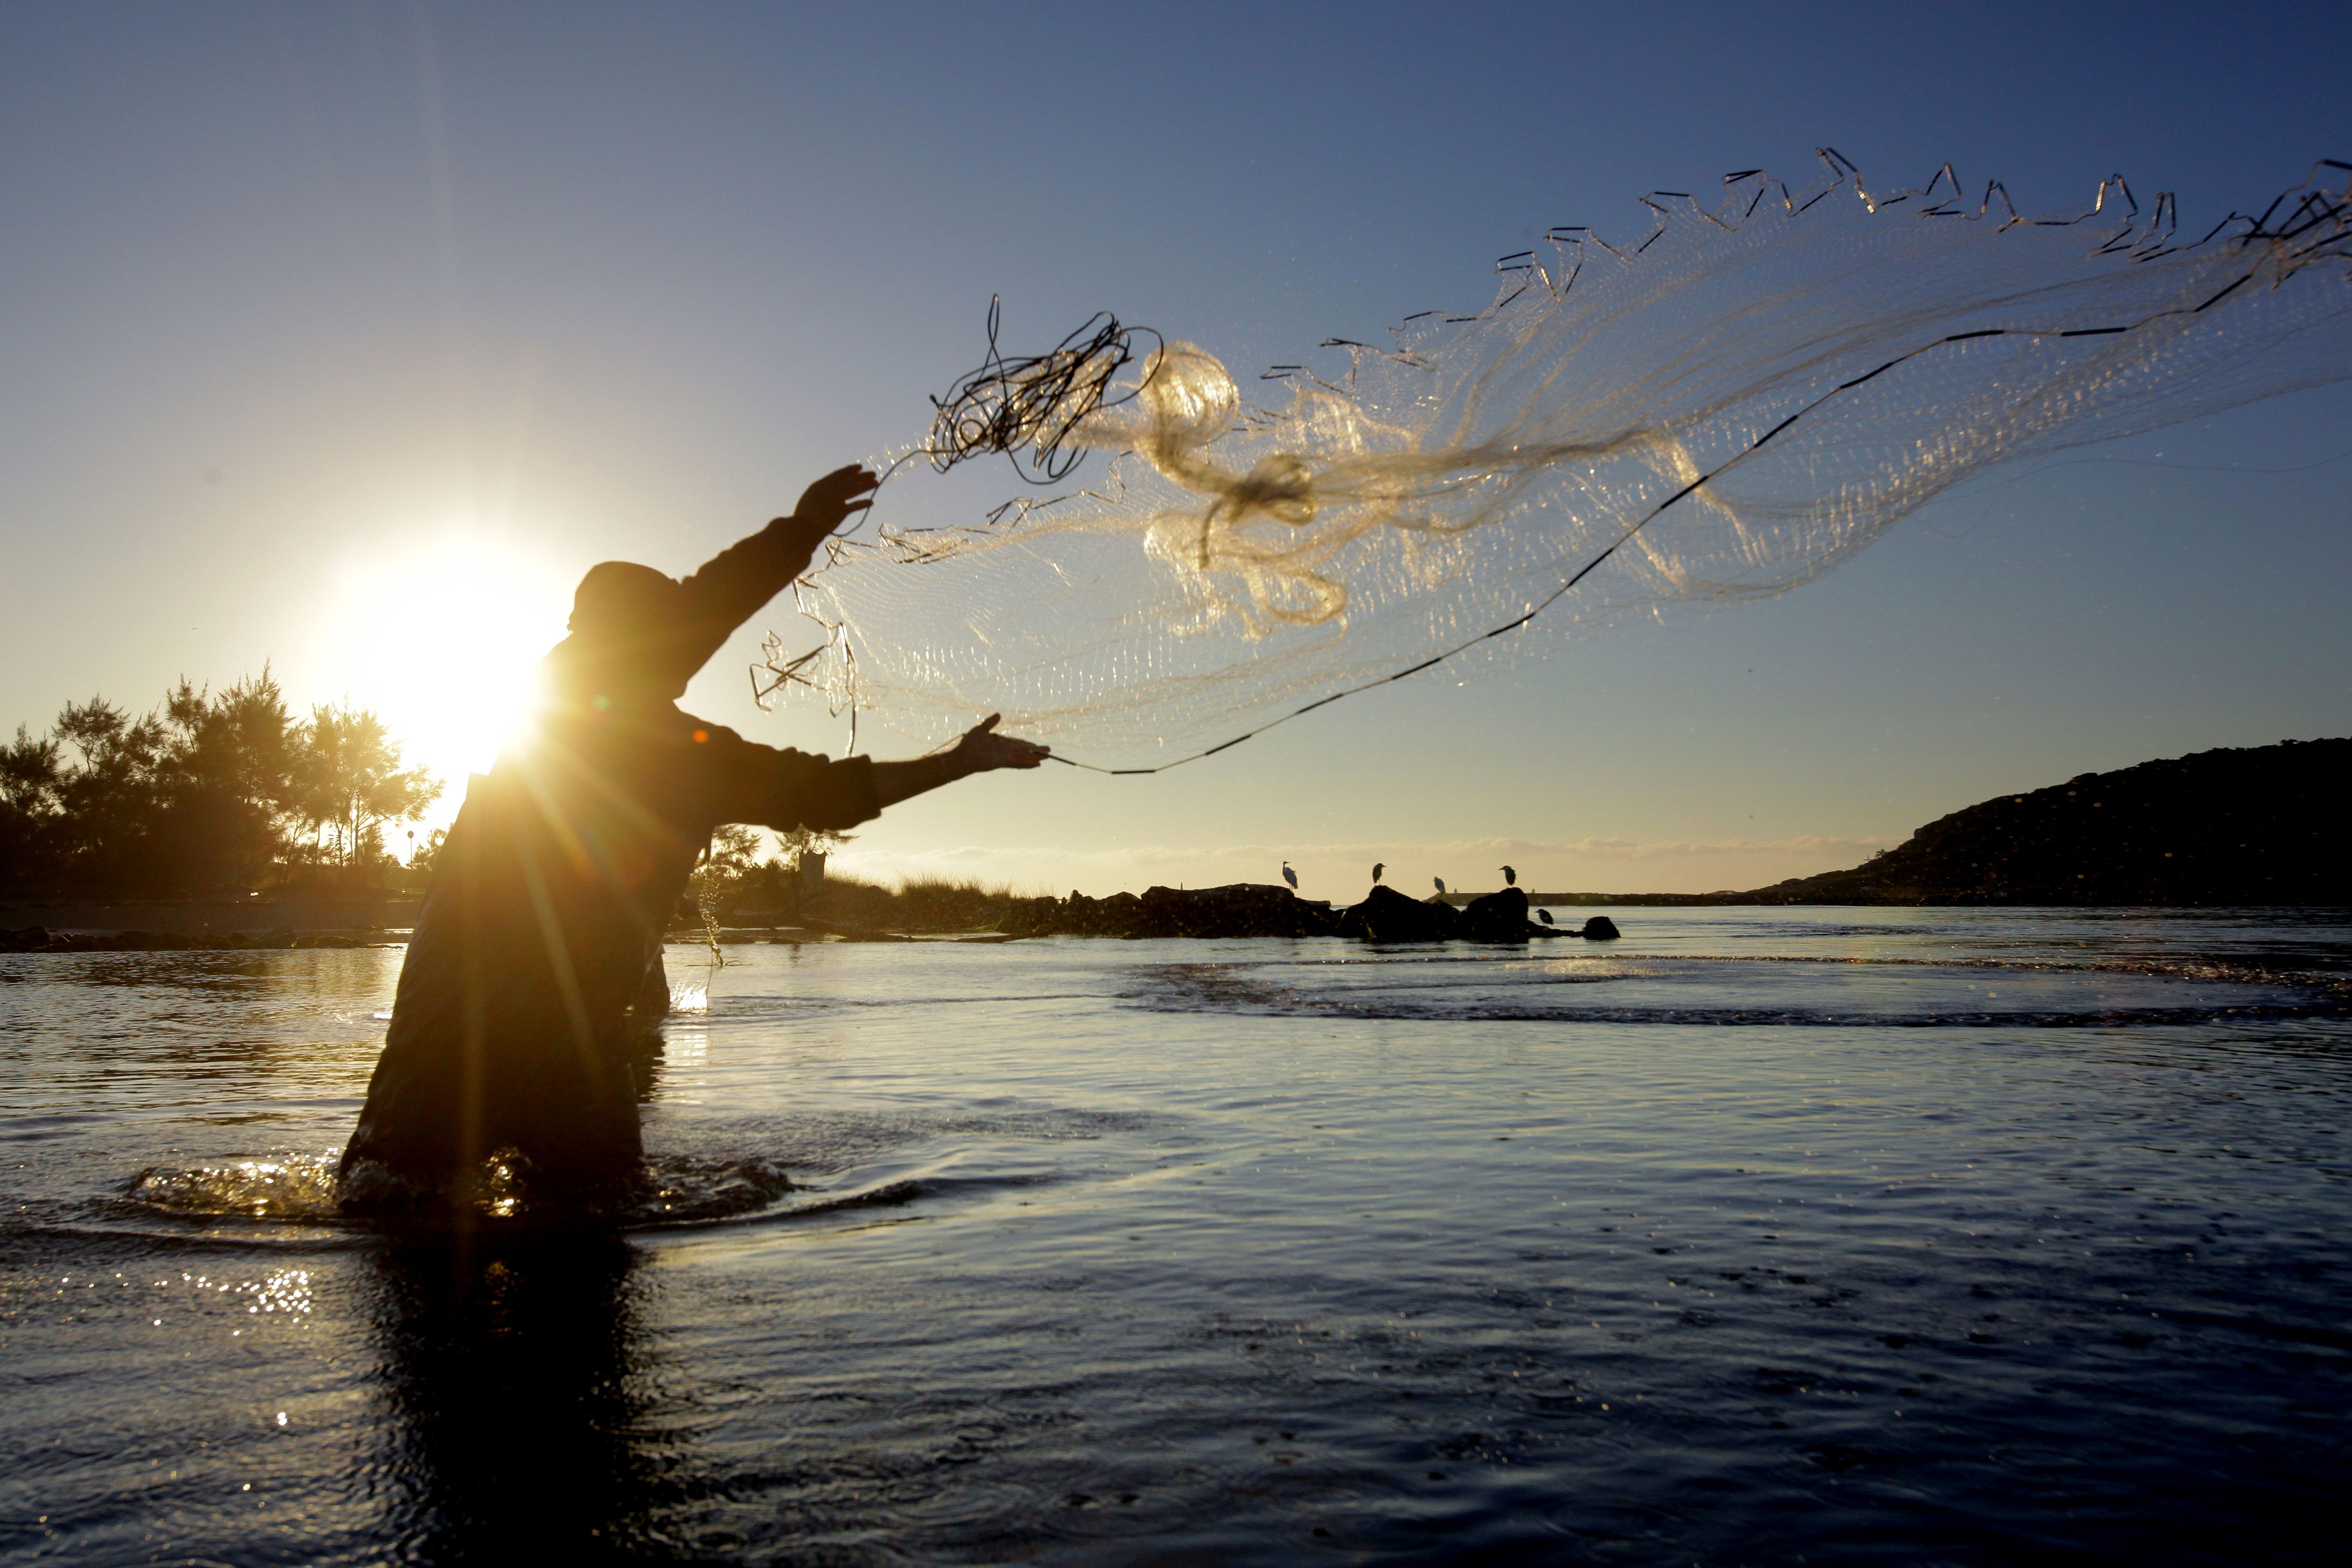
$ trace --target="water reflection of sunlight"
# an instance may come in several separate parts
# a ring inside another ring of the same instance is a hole
[[[426,766],[460,793],[467,773],[488,769],[499,747],[529,714],[533,702],[537,660],[563,635],[571,583],[553,568],[478,531],[455,523],[445,534],[401,553],[356,557],[343,573],[321,688],[378,712],[404,745],[404,761]]]
[[[696,1015],[684,1024],[674,1023],[663,1032],[661,1099],[678,1112],[706,1104],[705,1094],[712,1081],[709,1075],[709,1034],[703,1015]]]
[[[703,1020],[697,1018],[690,1025],[671,1026],[664,1031],[664,1059],[674,1066],[684,1064],[699,1064],[707,1059],[709,1047],[708,1029],[700,1026]]]

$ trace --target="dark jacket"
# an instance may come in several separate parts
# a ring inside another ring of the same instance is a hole
[[[526,1154],[541,1175],[564,1182],[599,1182],[633,1174],[641,1155],[627,1013],[659,963],[664,931],[714,827],[727,823],[842,830],[877,815],[870,763],[764,747],[679,710],[670,700],[730,633],[774,593],[784,562],[755,535],[681,584],[639,595],[624,625],[583,624],[587,585],[573,633],[545,661],[551,704],[530,739],[506,751],[490,774],[476,775],[441,851],[403,966],[390,1029],[343,1169],[371,1159],[414,1181],[438,1184],[508,1146]]]

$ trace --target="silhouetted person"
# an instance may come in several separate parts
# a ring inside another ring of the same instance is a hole
[[[993,716],[941,754],[891,763],[759,746],[675,706],[690,679],[739,626],[807,567],[820,542],[869,501],[876,477],[851,466],[812,485],[794,513],[724,552],[682,583],[626,562],[595,565],[579,586],[567,637],[543,661],[546,706],[531,737],[504,752],[490,774],[476,776],[441,851],[404,959],[388,1037],[342,1166],[347,1178],[366,1160],[427,1188],[471,1175],[484,1156],[512,1146],[548,1185],[590,1188],[635,1176],[642,1155],[626,1013],[659,964],[663,938],[695,861],[720,824],[840,831],[872,817],[887,805],[979,771],[1039,766],[1046,748],[993,733]]]

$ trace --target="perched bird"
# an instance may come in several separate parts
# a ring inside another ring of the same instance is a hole
[[[1371,880],[1375,885],[1381,881],[1384,869],[1384,863],[1376,863],[1371,869]]]
[[[1548,909],[1538,909],[1537,912],[1539,920],[1547,926],[1550,926],[1556,923],[1553,917]]]
[[[1446,887],[1442,878],[1433,878],[1433,882],[1437,894],[1441,896],[1444,895],[1446,891]]]
[[[1297,875],[1286,860],[1283,862],[1281,876],[1292,889],[1297,889],[1299,884]]]
[[[1507,886],[1516,886],[1517,875],[1515,868],[1506,865],[1499,868],[1506,879]]]

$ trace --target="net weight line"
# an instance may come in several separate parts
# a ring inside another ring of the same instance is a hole
[[[1409,668],[1327,695],[1202,751],[1151,767],[1110,768],[1053,753],[1049,761],[1112,776],[1139,776],[1163,773],[1216,754],[1344,698],[1409,679],[1486,642],[1523,628],[1571,591],[1665,510],[1757,452],[1783,432],[1843,395],[1906,363],[1953,344],[1995,337],[2024,338],[2038,342],[2068,339],[2121,335],[2168,318],[2196,315],[2221,302],[2259,274],[2251,268],[2196,306],[2158,311],[2119,326],[2068,329],[1996,328],[1950,334],[1898,355],[1836,386],[1794,412],[1720,464],[1660,502],[1556,588],[1513,620],[1469,638]],[[2266,231],[2260,224],[2242,238],[2287,240],[2352,211],[2352,201],[2337,201],[2314,209],[2309,202],[2294,215],[2303,221],[2278,232]],[[2341,169],[2352,166],[2326,159],[2324,165]]]

